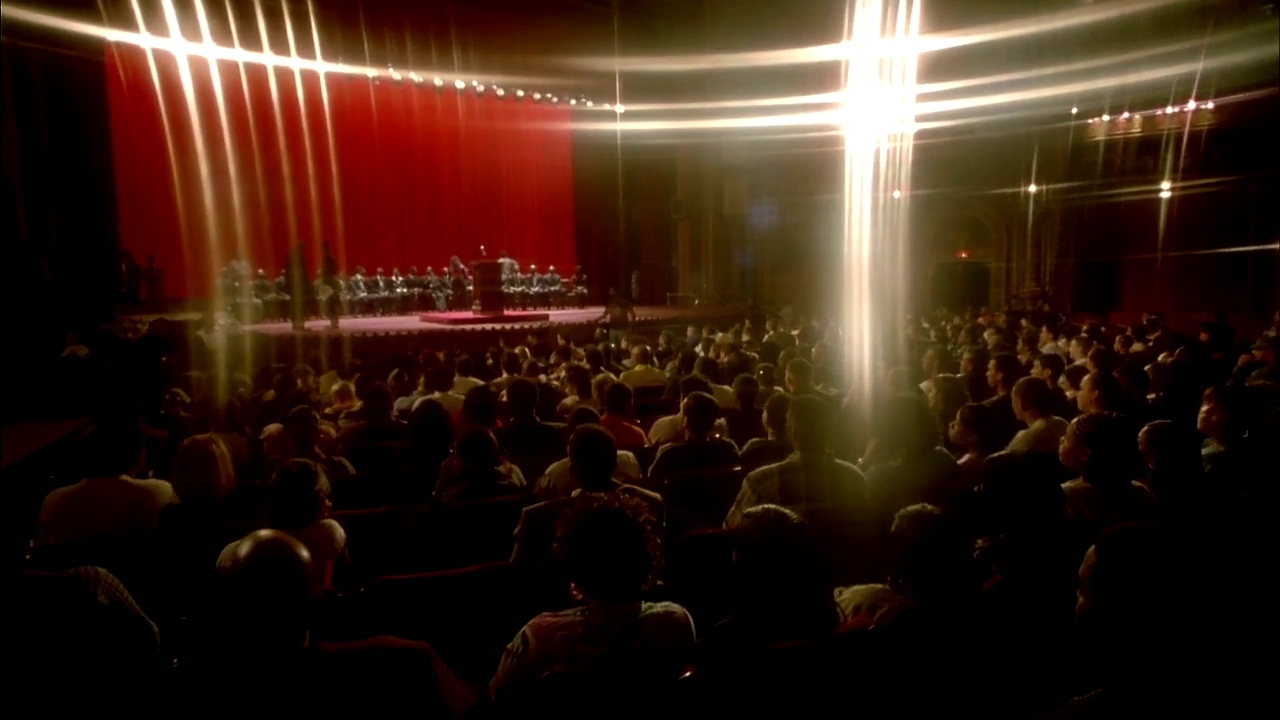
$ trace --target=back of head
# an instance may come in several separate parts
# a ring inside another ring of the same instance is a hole
[[[570,412],[566,419],[566,429],[571,434],[577,428],[584,425],[599,425],[601,418],[600,414],[593,408],[583,405],[579,405]]]
[[[606,414],[623,417],[629,414],[632,409],[634,398],[633,390],[624,383],[616,382],[609,386],[605,394],[604,403]]]
[[[760,505],[745,511],[736,534],[734,565],[738,597],[736,603],[739,613],[793,616],[791,622],[811,623],[829,630],[834,623],[833,586],[809,526],[793,512],[777,505]]]
[[[584,504],[562,516],[557,529],[556,550],[568,579],[586,598],[605,604],[619,604],[633,602],[640,599],[653,568],[646,530],[629,503],[619,498]]]
[[[284,429],[297,451],[306,452],[312,450],[321,435],[320,416],[309,407],[302,404],[293,408],[286,417]]]
[[[297,651],[305,644],[312,593],[316,576],[311,555],[304,545],[285,532],[272,529],[254,531],[236,542],[220,557],[218,567],[220,598],[220,632],[216,638],[227,650],[251,654],[254,650]],[[261,658],[246,654],[236,660],[252,662]]]
[[[1090,484],[1110,486],[1126,486],[1138,473],[1140,454],[1139,456],[1136,435],[1131,424],[1123,417],[1113,413],[1097,412],[1079,416],[1072,421],[1071,430],[1075,435],[1075,439],[1088,453],[1081,470],[1081,477]]]
[[[759,394],[760,386],[759,382],[754,376],[747,374],[740,374],[735,379],[733,385],[733,394],[739,408],[745,409],[754,407]]]
[[[440,365],[429,370],[431,388],[437,393],[447,393],[451,391],[455,383],[454,373],[452,369],[444,365]]]
[[[391,418],[394,408],[394,397],[390,389],[384,383],[375,383],[366,390],[364,397],[363,404],[366,420],[383,420]]]
[[[719,375],[720,371],[719,364],[714,357],[704,356],[697,359],[695,366],[695,372],[707,378],[710,382],[715,383],[719,381]]]
[[[802,358],[792,358],[786,365],[786,380],[788,388],[794,392],[801,392],[806,391],[811,387],[813,371],[812,366],[808,361]]]
[[[522,377],[514,380],[507,386],[506,395],[509,408],[512,415],[517,418],[529,418],[535,415],[538,399],[538,386],[530,379]]]
[[[694,374],[686,376],[681,379],[679,383],[679,393],[682,400],[695,393],[702,393],[711,395],[713,392],[710,382],[704,376]]]
[[[1101,345],[1095,345],[1089,352],[1087,360],[1087,364],[1092,371],[1101,373],[1110,374],[1114,372],[1118,364],[1118,359],[1116,353],[1112,348]]]
[[[183,441],[174,457],[169,480],[182,503],[205,502],[215,502],[227,496],[235,487],[234,469],[229,452],[221,440],[212,434],[192,436]]]
[[[476,427],[465,431],[458,437],[456,448],[456,454],[459,461],[464,467],[475,469],[488,469],[495,468],[501,463],[501,458],[498,445],[492,433],[487,429]]]
[[[617,447],[613,436],[603,427],[593,424],[586,424],[576,427],[570,437],[568,451],[571,472],[583,489],[588,490],[604,489],[608,487],[617,465]]]
[[[469,390],[464,397],[461,411],[461,415],[465,425],[487,429],[495,427],[498,421],[498,397],[488,386],[481,385]]]
[[[1063,374],[1066,367],[1065,362],[1061,355],[1054,353],[1049,353],[1037,356],[1035,362],[1040,363],[1041,367],[1048,371],[1051,375],[1051,377],[1056,378]]]
[[[1000,384],[1003,389],[1010,389],[1023,374],[1022,366],[1016,355],[1009,353],[998,353],[992,357],[991,362],[995,363],[995,371],[1000,374]]]
[[[704,392],[694,392],[682,400],[681,413],[686,428],[691,435],[700,436],[706,436],[712,434],[719,411],[719,406],[712,395]]]
[[[593,345],[587,347],[584,352],[584,359],[589,368],[593,370],[598,370],[603,367],[605,359],[604,353],[600,350],[598,346]]]
[[[980,499],[987,534],[1020,537],[1030,535],[1051,535],[1062,531],[1068,519],[1065,496],[1061,483],[1062,470],[1054,458],[1048,455],[1003,452],[992,455],[984,462]]]
[[[774,392],[766,401],[764,411],[764,421],[768,430],[779,439],[785,439],[787,435],[787,425],[790,406],[792,399],[790,395],[782,392]]]
[[[122,420],[109,422],[93,427],[80,438],[77,450],[83,474],[90,477],[102,477],[133,474],[140,468],[143,458],[143,436],[138,423]]]
[[[1108,644],[1120,644],[1129,650],[1140,651],[1149,643],[1166,633],[1170,623],[1182,583],[1172,544],[1162,531],[1151,526],[1134,525],[1115,528],[1102,534],[1088,552],[1081,569],[1076,615],[1085,626]]]
[[[828,403],[817,397],[802,395],[790,399],[787,414],[787,425],[789,438],[796,450],[804,452],[822,452],[828,449],[830,442],[832,409]]]
[[[425,399],[415,405],[408,421],[410,443],[417,449],[421,451],[437,450],[446,455],[453,444],[454,436],[454,427],[452,417],[439,401],[429,399]]]
[[[572,363],[565,367],[565,381],[574,394],[581,399],[591,398],[592,390],[592,378],[590,369],[586,365],[579,363]]]
[[[894,570],[891,583],[922,601],[944,600],[965,589],[965,579],[970,577],[972,548],[967,535],[956,521],[934,505],[917,504],[904,508],[896,513],[891,530],[891,542],[894,558]]]
[[[456,374],[460,377],[473,377],[475,370],[475,361],[468,355],[463,355],[457,359],[456,368]]]
[[[500,367],[504,374],[512,376],[518,375],[521,373],[523,361],[517,353],[508,350],[504,352],[500,361]]]
[[[1047,383],[1043,379],[1032,377],[1025,377],[1018,380],[1013,386],[1012,395],[1015,407],[1020,406],[1026,411],[1034,413],[1038,416],[1048,416],[1052,414],[1054,396]]]
[[[272,476],[266,494],[266,504],[267,514],[272,527],[285,530],[305,527],[321,520],[329,506],[330,486],[324,469],[312,461],[294,458],[279,465]]]
[[[633,364],[637,366],[648,365],[652,365],[653,361],[653,356],[651,348],[647,345],[638,345],[633,348],[632,355]]]
[[[891,456],[906,460],[909,456],[931,449],[938,444],[938,430],[924,400],[912,395],[899,394],[888,399],[885,404],[879,431],[876,435],[882,449],[891,452]]]

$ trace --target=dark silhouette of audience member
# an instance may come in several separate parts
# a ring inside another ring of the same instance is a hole
[[[1098,413],[1102,412],[1117,413],[1123,411],[1123,390],[1119,382],[1113,375],[1091,372],[1081,381],[1077,398],[1078,408],[1081,413]]]
[[[427,644],[386,636],[339,643],[315,642],[310,638],[311,620],[317,604],[315,559],[303,543],[278,530],[259,530],[232,544],[219,560],[220,589],[215,614],[207,619],[203,650],[195,656],[187,676],[193,691],[202,690],[207,703],[217,708],[270,707],[287,705],[296,712],[331,712],[337,709],[364,712],[387,712],[410,705],[432,717],[461,717],[475,701],[475,693],[460,682]],[[300,692],[294,680],[305,678],[325,689],[321,693]]]
[[[1222,385],[1209,388],[1204,392],[1197,419],[1197,428],[1206,438],[1203,444],[1202,456],[1206,485],[1213,494],[1215,501],[1236,503],[1261,493],[1259,470],[1263,466],[1250,435],[1250,419],[1249,396],[1252,388],[1238,386]]]
[[[766,432],[766,437],[757,437],[747,442],[741,453],[742,466],[749,472],[766,466],[785,461],[794,450],[787,432],[787,417],[792,397],[786,394],[779,392],[770,396],[765,404],[762,419]]]
[[[283,442],[277,444],[276,452],[268,451],[269,456],[266,466],[267,476],[271,475],[280,463],[289,459],[305,459],[316,463],[325,470],[327,478],[332,486],[341,485],[354,475],[355,471],[350,462],[342,457],[329,455],[322,450],[321,441],[325,435],[319,415],[309,407],[300,405],[294,408],[286,418],[281,437]]]
[[[649,444],[660,447],[666,444],[684,439],[684,418],[680,412],[660,418],[653,423],[648,434]],[[678,394],[681,407],[687,397],[696,392],[701,392],[714,397],[711,383],[704,377],[694,374],[690,374],[681,378],[678,383]],[[716,422],[717,430],[722,436],[727,435],[728,429],[722,419]]]
[[[38,545],[55,545],[102,539],[149,535],[157,530],[161,509],[179,500],[169,482],[161,480],[137,479],[145,465],[142,433],[137,423],[111,422],[91,428],[80,440],[77,454],[81,458],[85,479],[66,487],[58,488],[45,497],[41,507],[34,542]]]
[[[1052,415],[1054,398],[1051,388],[1041,378],[1025,377],[1015,383],[1011,395],[1014,412],[1018,422],[1027,426],[1018,432],[1010,442],[1007,449],[1014,452],[1033,452],[1056,455],[1068,424],[1063,418]]]
[[[988,383],[986,374],[990,359],[990,352],[984,347],[970,347],[962,353],[960,365],[960,376],[965,385],[966,391],[970,402],[980,403],[991,397],[993,393],[992,386]]]
[[[572,595],[585,603],[573,609],[542,614],[529,621],[508,646],[488,689],[497,703],[523,707],[554,683],[569,684],[570,690],[548,700],[557,713],[576,715],[592,708],[599,713],[601,703],[633,708],[648,693],[657,693],[680,675],[695,643],[693,623],[686,609],[672,603],[643,601],[643,592],[654,570],[645,525],[620,504],[603,502],[586,505],[561,519],[556,540]],[[633,690],[619,693],[619,685]]]
[[[728,437],[740,447],[745,447],[751,440],[764,437],[766,433],[762,418],[762,411],[757,405],[760,386],[758,381],[753,375],[743,374],[735,378],[733,385],[734,408],[726,412],[725,420],[728,430]]]
[[[633,450],[645,447],[649,444],[648,438],[642,429],[632,422],[634,395],[632,387],[622,382],[616,382],[611,384],[605,392],[604,403],[604,412],[599,424],[611,433],[615,439],[619,448],[627,450]]]
[[[538,463],[533,459],[544,457],[549,453],[558,452],[564,445],[563,427],[543,422],[537,414],[539,386],[527,378],[519,378],[509,384],[506,393],[510,419],[493,432],[500,447],[509,457],[517,459],[517,463],[531,466],[521,468],[527,476],[539,477],[550,461],[545,462],[542,467],[530,468]]]
[[[810,513],[831,510],[852,518],[864,512],[867,506],[867,483],[857,468],[836,458],[831,450],[832,407],[825,400],[812,396],[800,396],[791,399],[787,413],[787,432],[795,453],[787,460],[755,470],[745,477],[742,487],[725,521],[725,527],[735,527],[741,523],[744,515],[749,509],[761,505],[776,505],[791,511],[803,518],[808,518]]]
[[[571,459],[567,456],[549,466],[543,476],[536,481],[533,488],[533,494],[542,501],[572,495],[581,486],[571,471]],[[642,479],[642,471],[636,457],[632,452],[619,449],[616,454],[616,462],[613,479],[621,484],[638,485]],[[578,428],[588,425],[601,425],[602,418],[594,409],[587,407],[577,407],[569,416],[566,429],[570,438]]]
[[[447,506],[458,502],[488,499],[510,495],[522,491],[526,485],[525,479],[518,467],[503,460],[496,440],[490,431],[480,428],[472,428],[459,435],[454,454],[442,467],[433,500]]]
[[[925,381],[921,384],[930,413],[933,416],[938,438],[941,445],[954,453],[959,447],[951,444],[949,437],[948,426],[955,418],[958,411],[966,402],[966,391],[960,377],[956,375],[939,374]]]
[[[662,556],[659,542],[662,532],[663,503],[660,495],[638,487],[621,483],[614,479],[618,456],[618,449],[611,434],[599,425],[586,424],[577,427],[571,435],[568,446],[569,473],[577,488],[568,495],[540,502],[524,509],[515,531],[515,546],[511,561],[521,567],[545,572],[551,563],[552,549],[558,518],[578,504],[596,502],[606,496],[615,496],[637,501],[636,513],[645,525],[651,536],[650,542],[654,552],[655,567],[660,567]]]
[[[993,410],[998,429],[1000,446],[1007,445],[1022,427],[1013,408],[1012,393],[1013,386],[1022,377],[1022,366],[1015,355],[1007,353],[996,354],[989,362],[987,370],[987,381],[994,394],[982,403]]]
[[[735,653],[743,650],[825,637],[835,629],[838,619],[831,580],[810,529],[798,515],[782,507],[766,504],[752,507],[743,513],[735,535],[733,599],[731,614],[708,633],[706,640],[712,653]]]
[[[736,466],[740,459],[738,450],[732,441],[719,436],[715,429],[719,407],[712,395],[702,392],[694,392],[683,400],[681,412],[684,424],[685,437],[683,441],[668,443],[659,449],[648,475],[651,483],[660,484],[673,475],[701,470],[720,469]]]
[[[1106,529],[1122,524],[1155,520],[1157,512],[1157,501],[1152,492],[1135,479],[1142,475],[1136,435],[1132,431],[1131,425],[1121,417],[1110,413],[1086,413],[1072,421],[1061,445],[1060,460],[1068,469],[1079,473],[1079,478],[1063,483],[1068,513],[1083,539],[1090,542]]]
[[[1147,469],[1145,484],[1158,499],[1163,523],[1176,526],[1195,522],[1197,500],[1203,500],[1206,492],[1200,449],[1200,436],[1189,426],[1184,426],[1169,420],[1158,420],[1146,424],[1138,434],[1138,448]]]
[[[373,445],[397,443],[403,444],[409,442],[408,429],[405,423],[394,418],[394,399],[391,391],[384,383],[374,383],[365,393],[362,403],[363,418],[357,423],[343,430],[336,439],[340,454],[347,455],[351,449]]]
[[[1069,421],[1079,412],[1073,398],[1069,400],[1061,385],[1062,377],[1065,370],[1065,363],[1061,355],[1047,353],[1037,356],[1033,361],[1030,375],[1045,381],[1050,388],[1053,395],[1052,408],[1052,414]]]
[[[346,564],[346,533],[336,521],[327,517],[331,505],[329,499],[330,488],[324,469],[310,460],[297,459],[287,461],[279,466],[272,475],[265,499],[268,522],[273,529],[284,531],[307,547],[311,559],[316,587],[322,589],[331,586],[335,569]],[[219,565],[238,546],[235,542],[225,548],[220,556]]]
[[[878,430],[863,458],[862,467],[866,468],[867,480],[877,525],[887,531],[894,515],[901,508],[921,502],[927,502],[949,508],[959,491],[954,482],[956,462],[946,450],[939,446],[932,417],[922,399],[913,396],[899,395],[889,399],[877,424]]]

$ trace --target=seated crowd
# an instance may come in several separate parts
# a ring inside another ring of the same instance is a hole
[[[721,331],[712,327],[584,345],[532,335],[522,346],[474,352],[410,350],[379,363],[318,372],[306,362],[261,373],[259,381],[194,372],[139,387],[155,407],[103,412],[78,442],[77,475],[44,497],[18,581],[20,674],[41,681],[80,676],[146,685],[157,703],[171,691],[195,691],[214,705],[288,701],[290,707],[411,707],[438,718],[526,715],[532,707],[563,715],[687,716],[769,709],[807,716],[846,702],[873,716],[1090,717],[1151,716],[1202,710],[1232,716],[1264,682],[1241,649],[1259,637],[1262,523],[1274,477],[1279,408],[1273,326],[1243,352],[1218,329],[1196,338],[1176,336],[1154,317],[1136,329],[1070,325],[1047,311],[916,318],[907,325],[912,364],[891,368],[867,397],[848,382],[839,327],[823,320],[774,317]],[[1212,588],[1211,616],[1179,612],[1193,580]]]

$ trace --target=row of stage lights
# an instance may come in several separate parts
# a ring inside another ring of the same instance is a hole
[[[1199,110],[1212,110],[1216,107],[1213,101],[1199,103],[1192,98],[1184,105],[1175,106],[1170,104],[1163,109],[1131,113],[1127,110],[1116,116],[1120,119],[1127,119],[1133,116],[1137,117],[1144,116],[1174,115],[1184,111],[1190,113]],[[1112,115],[1105,113],[1098,117],[1088,119],[1087,123],[1108,122],[1114,119]],[[1079,107],[1073,106],[1070,111],[1072,116],[1078,115]]]
[[[625,105],[619,103],[615,104],[605,103],[599,105],[582,96],[562,98],[553,94],[535,91],[527,93],[524,89],[518,88],[510,92],[498,85],[487,85],[477,80],[466,81],[458,78],[451,83],[438,76],[429,79],[415,72],[404,74],[388,66],[385,76],[398,83],[407,79],[417,85],[425,87],[429,82],[437,91],[444,91],[450,84],[459,94],[471,90],[479,97],[490,91],[498,98],[504,98],[508,95],[512,95],[516,101],[522,101],[527,97],[535,103],[544,102],[554,105],[564,103],[571,107],[612,111],[620,115],[626,111]],[[378,71],[371,69],[366,72],[368,78],[375,81],[385,75]]]
[[[1157,197],[1167,200],[1172,196],[1172,181],[1165,180],[1161,182],[1159,186],[1160,190]],[[1028,194],[1034,195],[1042,189],[1036,183],[1031,183],[1025,189]],[[896,200],[899,196],[899,192],[895,190],[893,195]]]

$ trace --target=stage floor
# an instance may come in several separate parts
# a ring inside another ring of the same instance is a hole
[[[337,330],[330,329],[327,319],[315,318],[308,321],[303,332],[293,330],[289,322],[266,322],[244,326],[247,332],[276,337],[296,334],[319,335],[349,335],[354,336],[468,332],[544,331],[562,327],[578,327],[598,324],[604,312],[602,305],[549,311],[547,320],[532,322],[487,322],[463,325],[423,322],[417,313],[392,316],[360,317],[343,317]],[[697,306],[693,307],[636,306],[636,325],[656,325],[727,320],[739,317],[742,311],[729,307]]]

